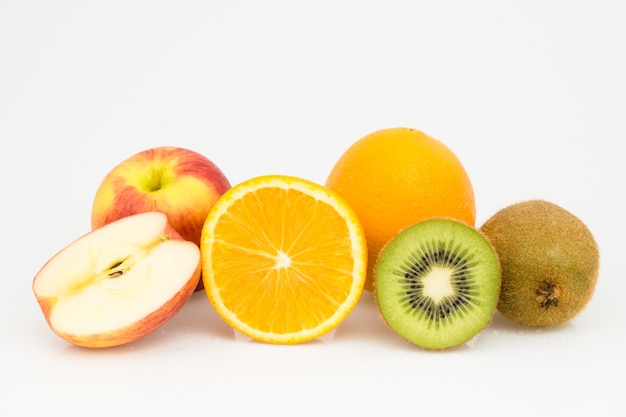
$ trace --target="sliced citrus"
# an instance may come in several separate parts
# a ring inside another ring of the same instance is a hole
[[[217,313],[236,330],[256,340],[271,343],[298,343],[318,338],[336,328],[354,308],[361,296],[365,280],[367,264],[367,248],[363,230],[356,215],[343,199],[326,187],[304,179],[281,175],[268,175],[254,178],[235,185],[219,199],[209,213],[204,225],[201,242],[202,274],[207,295]]]

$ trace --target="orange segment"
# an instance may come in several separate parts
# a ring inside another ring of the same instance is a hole
[[[343,199],[325,187],[303,179],[287,176],[274,175],[254,178],[234,186],[217,201],[205,221],[201,243],[203,270],[202,275],[207,295],[217,313],[235,329],[256,340],[272,343],[298,343],[317,338],[329,332],[342,322],[358,302],[364,286],[367,263],[367,252],[364,232],[355,214]]]

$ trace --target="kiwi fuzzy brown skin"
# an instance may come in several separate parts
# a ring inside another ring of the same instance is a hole
[[[599,251],[597,243],[587,226],[577,217],[562,207],[544,200],[529,200],[511,205],[500,210],[485,222],[480,228],[493,245],[501,262],[502,280],[498,309],[502,315],[515,322],[528,327],[551,327],[560,325],[574,318],[585,308],[594,293],[599,271]]]
[[[440,351],[460,346],[473,338],[490,323],[496,310],[499,294],[501,271],[496,252],[484,235],[473,226],[448,218],[431,218],[417,223],[402,230],[384,247],[376,262],[376,271],[374,293],[379,313],[386,325],[407,341],[426,349]]]

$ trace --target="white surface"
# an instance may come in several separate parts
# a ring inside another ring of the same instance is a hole
[[[319,1],[315,2],[261,1],[119,1],[105,2],[0,0],[0,136],[3,146],[1,219],[4,228],[1,374],[0,416],[22,416],[33,412],[102,415],[293,415],[465,415],[623,415],[624,366],[623,247],[623,141],[626,136],[626,55],[625,2],[615,1]],[[500,316],[468,346],[436,354],[401,342],[379,319],[372,296],[366,293],[357,308],[337,330],[334,341],[291,346],[241,342],[215,314],[203,293],[196,293],[180,314],[155,334],[130,345],[106,350],[85,350],[69,345],[50,332],[31,292],[31,279],[47,259],[88,229],[92,199],[101,179],[118,162],[144,148],[168,144],[191,148],[208,156],[222,168],[232,183],[270,172],[297,175],[323,183],[333,163],[350,143],[376,129],[401,125],[421,129],[445,142],[462,159],[475,185],[479,225],[498,209],[515,201],[539,197],[558,203],[583,219],[598,239],[601,251],[601,271],[595,296],[585,311],[569,324],[553,330],[527,330],[511,324]]]

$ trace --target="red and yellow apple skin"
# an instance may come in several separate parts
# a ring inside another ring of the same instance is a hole
[[[201,268],[199,248],[194,244],[182,238],[168,223],[165,214],[158,212],[146,212],[129,216],[87,233],[65,247],[44,264],[33,280],[32,289],[46,321],[53,332],[74,345],[91,348],[112,347],[132,342],[153,332],[177,314],[194,292],[200,278]]]
[[[94,197],[91,216],[91,226],[95,229],[126,216],[147,211],[159,211],[166,214],[172,227],[185,239],[193,242],[199,246],[203,224],[215,201],[232,186],[222,171],[210,160],[198,153],[184,148],[170,146],[148,149],[138,153],[123,161],[107,174],[101,183]],[[200,279],[197,290],[203,287]]]

